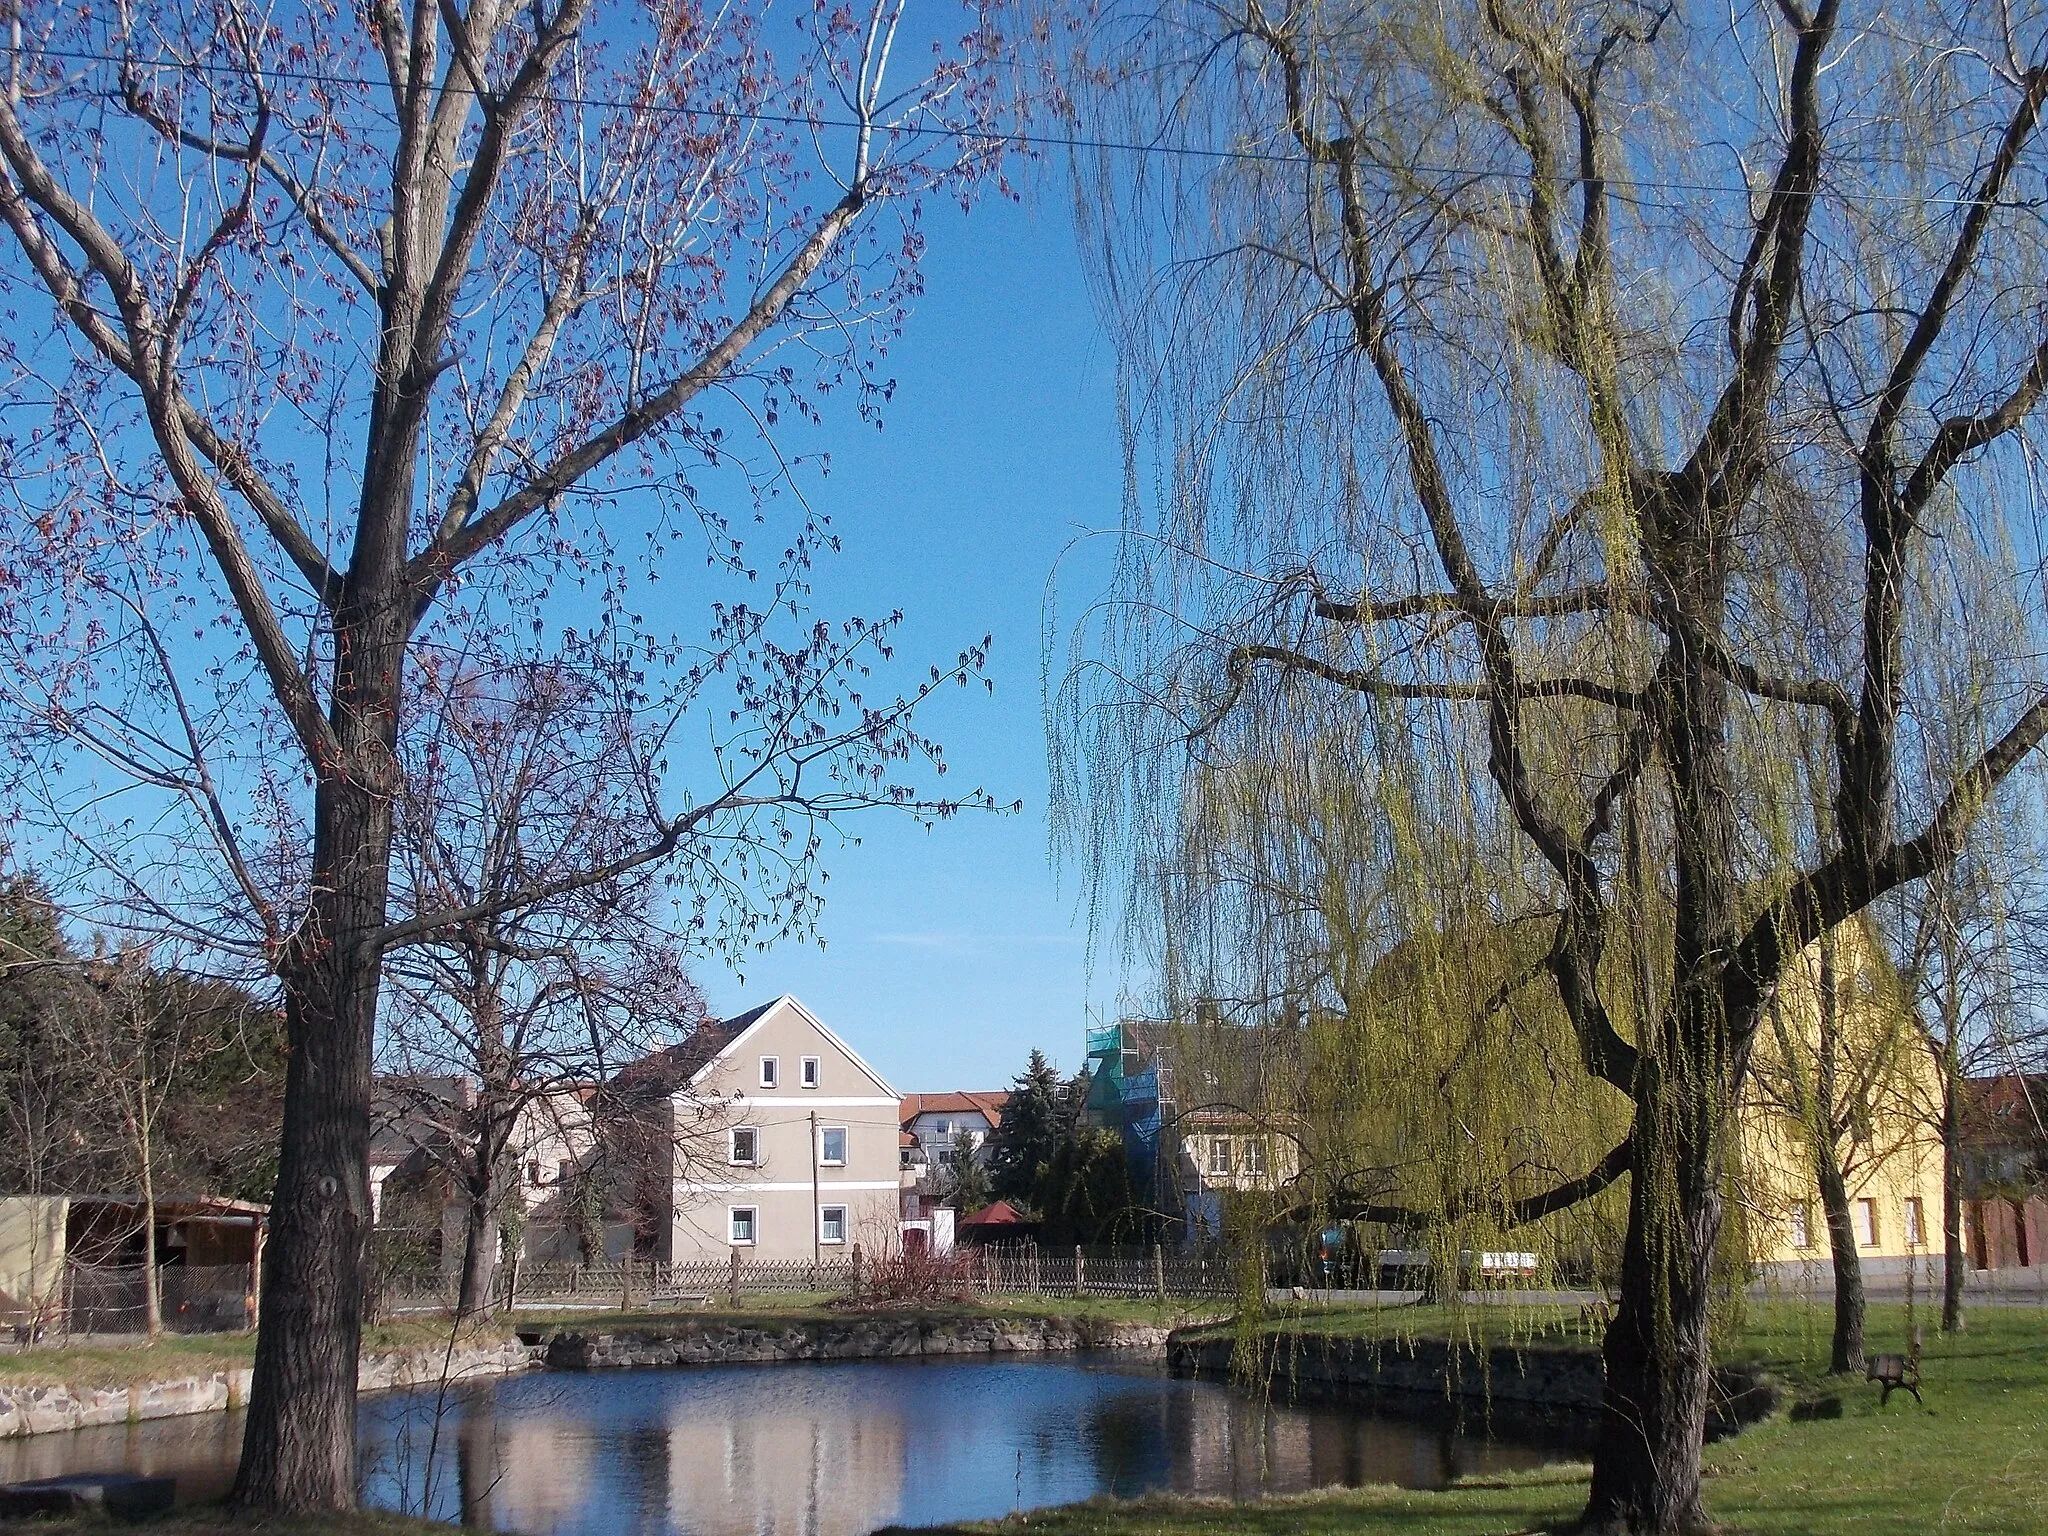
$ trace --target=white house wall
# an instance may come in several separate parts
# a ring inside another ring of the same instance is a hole
[[[677,1261],[724,1259],[734,1250],[730,1218],[736,1206],[755,1210],[755,1240],[738,1248],[750,1260],[789,1260],[842,1255],[859,1243],[871,1254],[889,1250],[896,1242],[899,1189],[899,1095],[793,999],[780,999],[714,1061],[678,1103],[679,1119],[695,1119],[694,1101],[719,1105],[717,1140],[679,1160],[667,1257]],[[835,1167],[818,1158],[814,1193],[813,1130],[844,1129],[845,1163]],[[752,1166],[732,1165],[726,1155],[733,1130],[750,1128],[755,1132],[756,1160]],[[837,1205],[847,1208],[843,1241],[824,1243],[818,1235],[818,1212]],[[777,1061],[776,1084],[770,1088],[760,1082],[762,1057]],[[804,1087],[802,1064],[807,1056],[818,1061],[817,1086]]]

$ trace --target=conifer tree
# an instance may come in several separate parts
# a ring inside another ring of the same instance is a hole
[[[1063,1085],[1056,1070],[1040,1050],[1033,1049],[1024,1072],[1015,1078],[1005,1102],[1000,1125],[990,1134],[989,1189],[994,1198],[1032,1201],[1042,1170],[1050,1164],[1067,1135]]]

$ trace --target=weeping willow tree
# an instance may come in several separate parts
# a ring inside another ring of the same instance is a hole
[[[1616,1140],[1544,1187],[1500,1199],[1486,1141],[1433,1130],[1434,1220],[1540,1218],[1626,1180],[1626,1223],[1587,1524],[1599,1530],[1676,1531],[1699,1526],[1715,1256],[1725,1221],[1738,1098],[1780,977],[1824,932],[1953,863],[1981,809],[2048,732],[2048,697],[2018,682],[1996,692],[1975,749],[1953,765],[1926,744],[1947,706],[1923,651],[1981,621],[1932,571],[1960,557],[1987,569],[2038,629],[2036,510],[2027,466],[2048,360],[2039,301],[2047,236],[2028,202],[2042,172],[2048,28],[2040,8],[1816,4],[1699,12],[1629,3],[1179,4],[1098,10],[1071,60],[1072,99],[1100,150],[1078,160],[1082,230],[1125,373],[1131,507],[1113,590],[1082,619],[1054,713],[1057,789],[1075,850],[1175,975],[1253,1000],[1340,979],[1317,972],[1310,932],[1335,922],[1348,981],[1401,971],[1410,994],[1481,1000],[1515,977],[1477,980],[1471,931],[1541,935],[1521,951],[1561,1028],[1546,1064],[1586,1102],[1619,1105]],[[1247,868],[1219,887],[1204,860],[1226,800],[1266,818],[1251,781],[1339,779],[1366,876],[1306,912],[1265,840],[1230,832]],[[1438,1095],[1445,1032],[1346,1008],[1361,1073],[1396,1103]],[[1474,1055],[1500,1080],[1542,1051],[1507,1003],[1476,1010]],[[1506,1100],[1482,1073],[1473,1102]]]

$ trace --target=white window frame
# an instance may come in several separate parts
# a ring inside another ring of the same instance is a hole
[[[759,1069],[758,1086],[767,1089],[776,1089],[779,1085],[779,1058],[772,1055],[759,1057]]]
[[[1230,1177],[1235,1175],[1235,1162],[1231,1139],[1226,1136],[1209,1136],[1207,1148],[1206,1171],[1210,1177]]]
[[[1264,1178],[1269,1170],[1269,1140],[1263,1136],[1244,1137],[1242,1163],[1242,1170],[1247,1177]]]
[[[1789,1235],[1791,1244],[1796,1250],[1804,1251],[1813,1248],[1810,1204],[1804,1201],[1793,1203],[1788,1214]]]
[[[1925,1245],[1926,1240],[1923,1205],[1918,1196],[1905,1197],[1902,1203],[1902,1228],[1904,1241],[1908,1247],[1918,1248]]]
[[[821,1086],[822,1070],[821,1058],[814,1056],[805,1056],[800,1058],[800,1087],[809,1090],[816,1090]]]
[[[735,1167],[760,1167],[760,1128],[751,1125],[730,1127],[728,1133],[728,1165]],[[751,1155],[743,1159],[738,1154],[737,1138],[743,1134],[751,1138]]]
[[[846,1167],[847,1128],[843,1126],[819,1126],[818,1131],[818,1153],[820,1165],[826,1167]],[[826,1138],[836,1132],[840,1138],[840,1157],[834,1158],[828,1155]]]
[[[752,1205],[728,1206],[728,1239],[730,1247],[757,1246],[760,1234],[760,1224],[759,1207]],[[746,1215],[749,1235],[743,1238],[738,1235],[738,1223],[742,1212]]]
[[[1880,1233],[1876,1201],[1871,1198],[1861,1198],[1856,1201],[1852,1212],[1857,1246],[1874,1248],[1880,1246]]]
[[[819,1208],[819,1242],[825,1245],[842,1245],[847,1242],[848,1208],[844,1205],[824,1205]],[[829,1213],[838,1212],[839,1222],[839,1234],[836,1238],[828,1232],[826,1220]]]

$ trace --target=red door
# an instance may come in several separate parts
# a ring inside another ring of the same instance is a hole
[[[902,1235],[904,1253],[906,1257],[917,1257],[926,1254],[929,1248],[929,1234],[924,1228],[904,1228]]]

